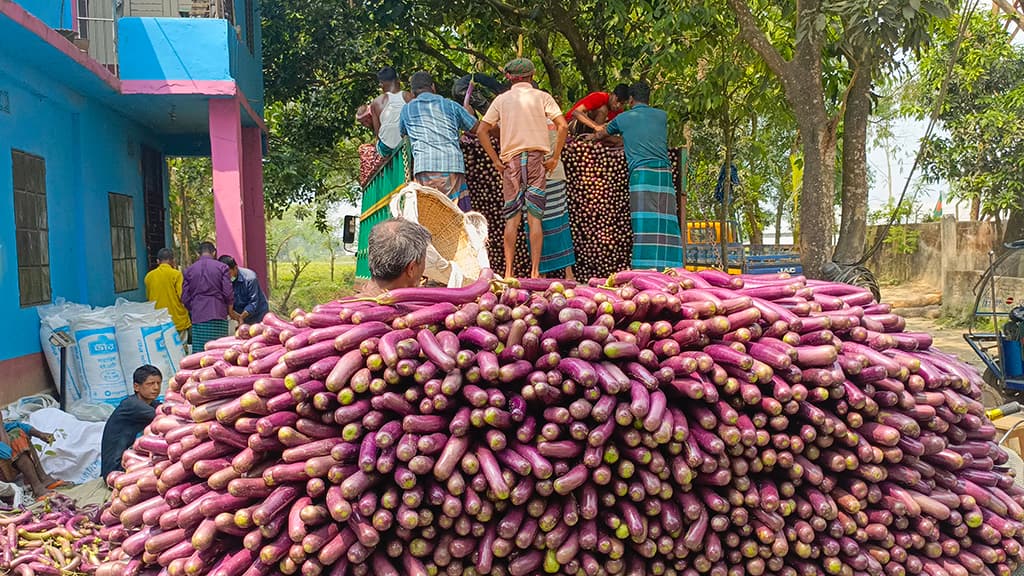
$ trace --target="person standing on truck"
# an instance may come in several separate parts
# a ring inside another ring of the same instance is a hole
[[[508,86],[489,75],[480,73],[465,75],[453,81],[452,99],[458,102],[464,102],[471,82],[473,86],[469,101],[473,113],[484,114],[494,97],[508,90]]]
[[[157,253],[157,267],[146,274],[144,282],[146,288],[147,300],[153,302],[157,309],[166,309],[170,316],[181,339],[181,343],[187,343],[189,330],[192,326],[189,314],[182,302],[183,282],[183,275],[181,271],[174,267],[174,252],[168,248],[161,248]]]
[[[409,80],[414,97],[401,111],[400,124],[400,135],[409,137],[413,155],[414,178],[419,184],[433,188],[447,195],[464,212],[470,211],[470,200],[466,181],[464,157],[459,142],[460,132],[476,130],[477,122],[472,113],[453,101],[436,94],[436,87],[429,72],[415,72]]]
[[[676,194],[669,161],[667,142],[667,116],[665,112],[649,106],[650,86],[644,82],[637,82],[630,87],[630,109],[596,131],[596,138],[622,134],[629,171],[629,182],[631,217],[633,236],[632,267],[636,269],[660,269],[682,265],[682,249],[680,228],[678,220]]]
[[[614,119],[618,114],[622,112],[629,98],[629,86],[620,83],[610,92],[593,92],[576,102],[565,115],[566,119],[569,123],[570,134],[575,135],[592,133],[599,127]]]
[[[505,277],[511,277],[517,236],[522,220],[522,212],[527,212],[531,258],[530,277],[538,277],[544,236],[542,222],[545,205],[544,191],[548,175],[559,163],[567,132],[567,123],[553,97],[548,93],[533,87],[531,83],[535,70],[534,64],[527,58],[517,58],[505,66],[505,74],[512,85],[508,91],[496,97],[481,121],[478,133],[481,145],[502,177],[503,215],[506,221],[504,235]],[[501,124],[500,137],[501,156],[497,154],[490,139],[490,132],[497,124]],[[552,120],[558,132],[554,148],[549,144],[547,120]]]
[[[566,187],[566,176],[563,164],[560,160],[547,177],[545,192],[545,206],[543,218],[544,241],[539,270],[541,274],[549,274],[564,269],[564,277],[569,280],[574,280],[573,269],[576,259],[567,208]],[[549,140],[553,149],[557,141],[557,130],[553,122],[548,120]]]
[[[202,242],[199,246],[200,258],[185,270],[183,283],[182,302],[189,311],[192,319],[192,350],[203,350],[206,342],[228,336],[228,311],[233,301],[233,292],[228,267],[216,259],[216,249],[211,242]]]
[[[403,108],[412,98],[411,94],[402,90],[396,70],[392,67],[385,67],[379,71],[377,77],[383,94],[371,101],[372,125],[374,133],[377,137],[377,151],[382,157],[386,157],[399,147],[401,140],[401,136],[399,128],[400,115]]]

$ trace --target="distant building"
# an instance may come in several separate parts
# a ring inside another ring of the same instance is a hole
[[[261,38],[258,0],[17,0],[0,0],[0,335],[0,404],[46,388],[50,381],[40,349],[36,307],[59,298],[94,305],[110,305],[117,297],[145,300],[143,277],[153,264],[156,250],[170,244],[166,156],[211,156],[214,168],[214,194],[218,248],[265,278],[266,257],[261,164],[264,132]]]

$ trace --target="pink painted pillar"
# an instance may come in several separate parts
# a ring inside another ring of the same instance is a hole
[[[267,269],[266,236],[262,167],[262,135],[260,127],[242,127],[243,157],[244,235],[245,251],[246,257],[244,265],[255,272],[265,293],[269,295]]]
[[[215,222],[218,254],[222,255],[227,254],[232,256],[240,263],[246,262],[244,234],[245,225],[243,197],[243,171],[242,130],[239,103],[234,99],[210,99],[209,104],[209,120],[213,177]]]

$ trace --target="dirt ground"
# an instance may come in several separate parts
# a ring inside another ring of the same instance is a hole
[[[906,331],[925,332],[932,335],[935,347],[945,352],[954,354],[962,361],[972,366],[981,374],[986,370],[981,360],[962,337],[966,329],[961,327],[947,327],[939,320],[921,317],[906,317]],[[921,304],[923,300],[934,301],[936,287],[920,284],[906,284],[898,286],[887,286],[882,289],[883,301],[891,303],[895,306],[915,306]],[[1000,391],[990,387],[985,387],[983,401],[986,406],[995,406],[1004,402]],[[901,313],[898,307],[893,312]]]

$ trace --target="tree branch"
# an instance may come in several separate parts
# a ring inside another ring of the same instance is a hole
[[[1024,28],[1024,14],[1017,10],[1011,3],[1006,0],[992,0],[995,5],[1001,10],[1014,19],[1019,28]]]
[[[443,50],[455,51],[467,54],[472,56],[483,62],[494,69],[501,70],[501,65],[483,53],[477,50],[468,47],[452,46],[439,35],[436,30],[431,29],[427,32],[439,42]]]
[[[508,3],[501,0],[487,0],[488,3],[504,14],[518,18],[529,18],[529,14],[521,11],[520,9]]]
[[[745,0],[728,0],[728,3],[740,26],[740,37],[756,52],[761,56],[770,70],[785,83],[789,77],[789,64],[778,51],[765,33],[758,25]]]
[[[572,51],[580,72],[589,90],[595,91],[602,89],[602,79],[595,67],[594,56],[585,39],[576,25],[574,17],[557,1],[550,3],[549,14],[553,28],[566,38]]]
[[[431,45],[422,38],[417,37],[416,42],[422,52],[433,58],[461,77],[469,73],[456,64],[447,56],[439,50]]]

